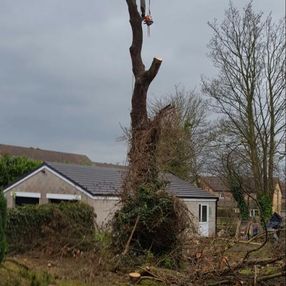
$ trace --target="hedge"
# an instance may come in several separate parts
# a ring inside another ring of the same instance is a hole
[[[83,203],[77,202],[75,203],[45,204],[46,205],[29,205],[8,210],[7,219],[6,234],[9,252],[24,252],[34,250],[41,250],[50,254],[60,252],[64,254],[75,249],[83,250],[89,247],[94,235],[95,228],[94,225],[94,213],[93,208]]]

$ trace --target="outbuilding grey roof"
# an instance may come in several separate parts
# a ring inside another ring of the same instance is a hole
[[[170,183],[167,186],[167,190],[173,193],[178,197],[183,198],[213,198],[217,199],[217,197],[202,189],[195,186],[188,182],[183,180],[172,174],[169,173],[165,175],[166,180]]]
[[[46,162],[45,165],[80,187],[92,195],[116,196],[119,192],[126,172],[126,168],[119,166],[95,166],[97,165],[89,166]],[[212,199],[216,197],[201,189],[196,187],[189,183],[169,173],[164,175],[164,178],[167,182],[167,191],[181,198],[201,198]]]

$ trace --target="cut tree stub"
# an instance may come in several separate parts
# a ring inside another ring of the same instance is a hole
[[[136,272],[131,272],[130,274],[129,272],[129,277],[130,281],[132,284],[136,284],[139,279],[140,279],[141,275],[140,273]]]

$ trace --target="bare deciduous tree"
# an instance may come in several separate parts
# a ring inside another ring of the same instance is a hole
[[[207,101],[194,91],[187,91],[183,88],[175,87],[174,93],[163,99],[156,101],[152,104],[152,113],[155,113],[168,103],[174,107],[173,111],[163,118],[161,126],[161,135],[158,146],[157,155],[157,160],[159,165],[162,170],[171,172],[183,179],[186,179],[198,185],[198,177],[203,171],[205,166],[205,162],[204,158],[207,152],[208,146],[211,139],[210,124],[207,120]]]
[[[226,12],[224,21],[220,25],[215,21],[209,25],[213,31],[213,36],[209,44],[210,55],[219,73],[215,80],[203,80],[203,89],[207,95],[213,98],[218,111],[225,115],[227,124],[228,132],[242,150],[243,159],[248,165],[255,182],[255,190],[262,200],[271,206],[273,187],[273,176],[277,162],[277,156],[280,150],[285,126],[284,114],[286,105],[284,98],[285,88],[285,25],[282,20],[275,25],[270,14],[264,21],[262,13],[255,13],[250,2],[241,14],[231,3],[229,8]]]

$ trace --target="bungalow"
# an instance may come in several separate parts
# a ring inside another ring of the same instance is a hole
[[[228,208],[232,209],[236,212],[239,212],[236,201],[235,201],[229,188],[222,178],[214,176],[202,176],[200,179],[200,187],[218,198],[218,208]],[[281,215],[282,199],[282,195],[281,184],[277,177],[274,180],[274,192],[272,201],[273,205],[272,209],[273,213],[275,212]],[[246,197],[250,212],[250,216],[255,217],[258,213],[258,209],[256,204],[248,196]],[[252,183],[250,180],[250,186]],[[252,195],[255,196],[255,194]]]
[[[123,178],[126,172],[125,167],[115,166],[102,166],[98,165],[88,166],[69,164],[44,162],[40,167],[8,187],[3,191],[7,199],[7,204],[10,208],[27,204],[35,204],[56,203],[62,201],[80,200],[92,206],[96,214],[97,225],[103,225],[108,221],[119,206],[119,193]],[[171,174],[166,174],[166,180],[169,182],[166,190],[175,195],[184,201],[190,211],[194,215],[200,234],[204,236],[213,236],[216,232],[216,211],[217,197],[182,180]]]

